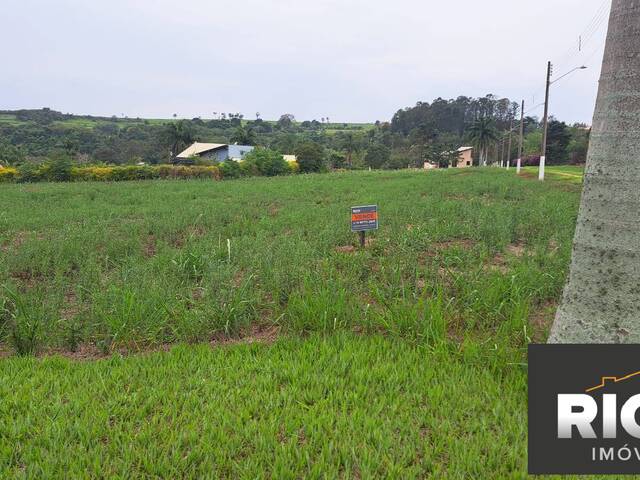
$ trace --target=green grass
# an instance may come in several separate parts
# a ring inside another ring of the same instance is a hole
[[[217,348],[180,346],[167,353],[80,363],[57,358],[43,360],[15,359],[0,362],[0,478],[420,478],[432,475],[436,478],[506,478],[526,469],[526,376],[521,366],[494,367],[490,351],[435,349],[387,340],[379,336],[361,337],[337,334],[327,337],[315,336],[305,339],[283,339],[271,346],[258,345]]]
[[[301,332],[359,328],[424,339],[443,332],[522,335],[531,311],[559,297],[568,264],[578,200],[578,189],[535,183],[495,169],[483,171],[353,173],[220,182],[167,182],[7,185],[0,191],[1,204],[9,206],[0,217],[0,285],[4,285],[5,322],[0,325],[0,338],[18,351],[27,353],[47,348],[72,349],[87,341],[107,351],[122,347],[139,349],[174,341],[199,341],[217,333],[235,334],[250,325],[279,325],[287,331]],[[357,244],[357,237],[349,232],[349,206],[377,202],[381,213],[381,229],[371,236],[372,244],[365,251],[342,252],[340,247]],[[431,330],[436,319],[438,333]]]
[[[531,338],[542,340],[566,278],[581,186],[566,181],[537,182],[497,168],[427,172],[360,172],[218,182],[194,181],[5,185],[0,190],[0,304],[0,352],[20,354],[0,361],[0,478],[139,477],[314,478],[522,478],[526,469],[526,346]],[[357,237],[349,232],[349,206],[368,203],[379,204],[381,227],[365,250],[356,249]],[[269,327],[280,332],[275,344],[208,346],[210,340],[244,335]],[[168,344],[180,344],[171,350],[123,357],[117,353],[100,361],[78,362],[57,357],[33,358],[28,354],[57,352],[72,355],[163,349]]]
[[[580,186],[583,182],[584,172],[584,166],[578,166],[566,165],[564,166],[547,166],[545,169],[545,175],[546,179],[554,180],[558,180],[575,184]],[[523,171],[530,175],[538,175],[538,167],[524,167]]]
[[[5,125],[10,125],[12,126],[21,125],[23,122],[17,119],[15,115],[11,114],[0,114],[0,126]]]

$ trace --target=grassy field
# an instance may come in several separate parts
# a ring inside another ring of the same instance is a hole
[[[584,166],[577,166],[568,165],[564,166],[547,166],[545,170],[545,178],[549,180],[558,180],[572,183],[580,185],[583,181],[584,171]],[[524,167],[523,170],[528,177],[533,177],[537,178],[539,167]]]
[[[0,283],[2,287],[1,350],[8,354],[58,353],[71,357],[108,357],[92,363],[57,357],[41,359],[15,357],[0,361],[0,477],[117,476],[199,477],[209,475],[236,478],[360,477],[522,478],[526,468],[526,344],[532,339],[543,340],[566,277],[581,185],[562,179],[541,183],[496,169],[425,172],[366,172],[218,182],[164,182],[8,185],[0,189]],[[377,202],[382,226],[363,251],[349,230],[349,206]],[[112,352],[160,350],[126,358]],[[233,339],[257,340],[250,346]]]
[[[423,478],[432,473],[436,478],[506,478],[526,469],[526,376],[522,367],[491,369],[474,352],[433,349],[374,336],[335,335],[302,339],[283,339],[272,345],[257,344],[218,348],[180,346],[167,353],[76,363],[61,359],[6,361],[0,368],[0,478],[302,478]]]

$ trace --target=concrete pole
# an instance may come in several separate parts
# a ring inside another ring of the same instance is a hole
[[[521,170],[521,166],[523,150],[524,134],[524,114],[525,102],[523,99],[522,103],[521,112],[520,133],[519,146],[519,150],[517,162],[517,174],[520,174]]]
[[[548,64],[547,75],[546,87],[545,104],[543,126],[543,140],[542,151],[540,159],[539,174],[539,180],[544,182],[545,174],[546,154],[547,146],[548,124],[549,102],[550,87],[551,83],[552,68],[552,64],[549,60]]]
[[[512,143],[512,139],[513,121],[513,117],[511,117],[510,122],[509,136],[508,147],[507,163],[506,165],[507,171],[510,167],[511,157]]]

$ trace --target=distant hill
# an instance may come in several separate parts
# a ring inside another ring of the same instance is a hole
[[[340,136],[346,132],[362,133],[373,128],[373,124],[330,123],[317,121],[287,122],[260,120],[247,120],[238,115],[215,119],[155,119],[129,118],[66,114],[49,109],[0,111],[0,158],[2,158],[2,149],[17,148],[22,157],[45,157],[58,150],[62,150],[74,156],[82,156],[93,162],[122,163],[141,160],[151,163],[161,163],[169,160],[169,143],[165,135],[168,125],[179,122],[185,124],[192,133],[194,140],[217,143],[235,143],[247,130],[251,131],[252,144],[274,148],[286,153],[292,152],[299,141],[313,140],[329,148],[339,148]]]

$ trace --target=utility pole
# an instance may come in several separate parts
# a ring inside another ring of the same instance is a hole
[[[505,138],[504,134],[502,139],[501,146],[501,151],[500,164],[500,168],[504,167],[505,157],[505,143],[506,145]]]
[[[522,156],[523,152],[524,130],[524,116],[525,102],[526,101],[522,100],[521,115],[520,129],[519,150],[517,162],[517,174],[520,174],[521,170]]]
[[[512,143],[512,139],[513,121],[513,114],[510,119],[509,139],[508,144],[508,150],[507,163],[506,165],[507,171],[510,167],[511,157]]]
[[[539,174],[539,180],[543,181],[545,177],[546,149],[547,150],[548,121],[549,105],[549,98],[551,82],[552,71],[553,67],[551,62],[549,60],[547,71],[546,91],[545,102],[544,114],[543,127],[543,140],[542,151],[540,159]]]

